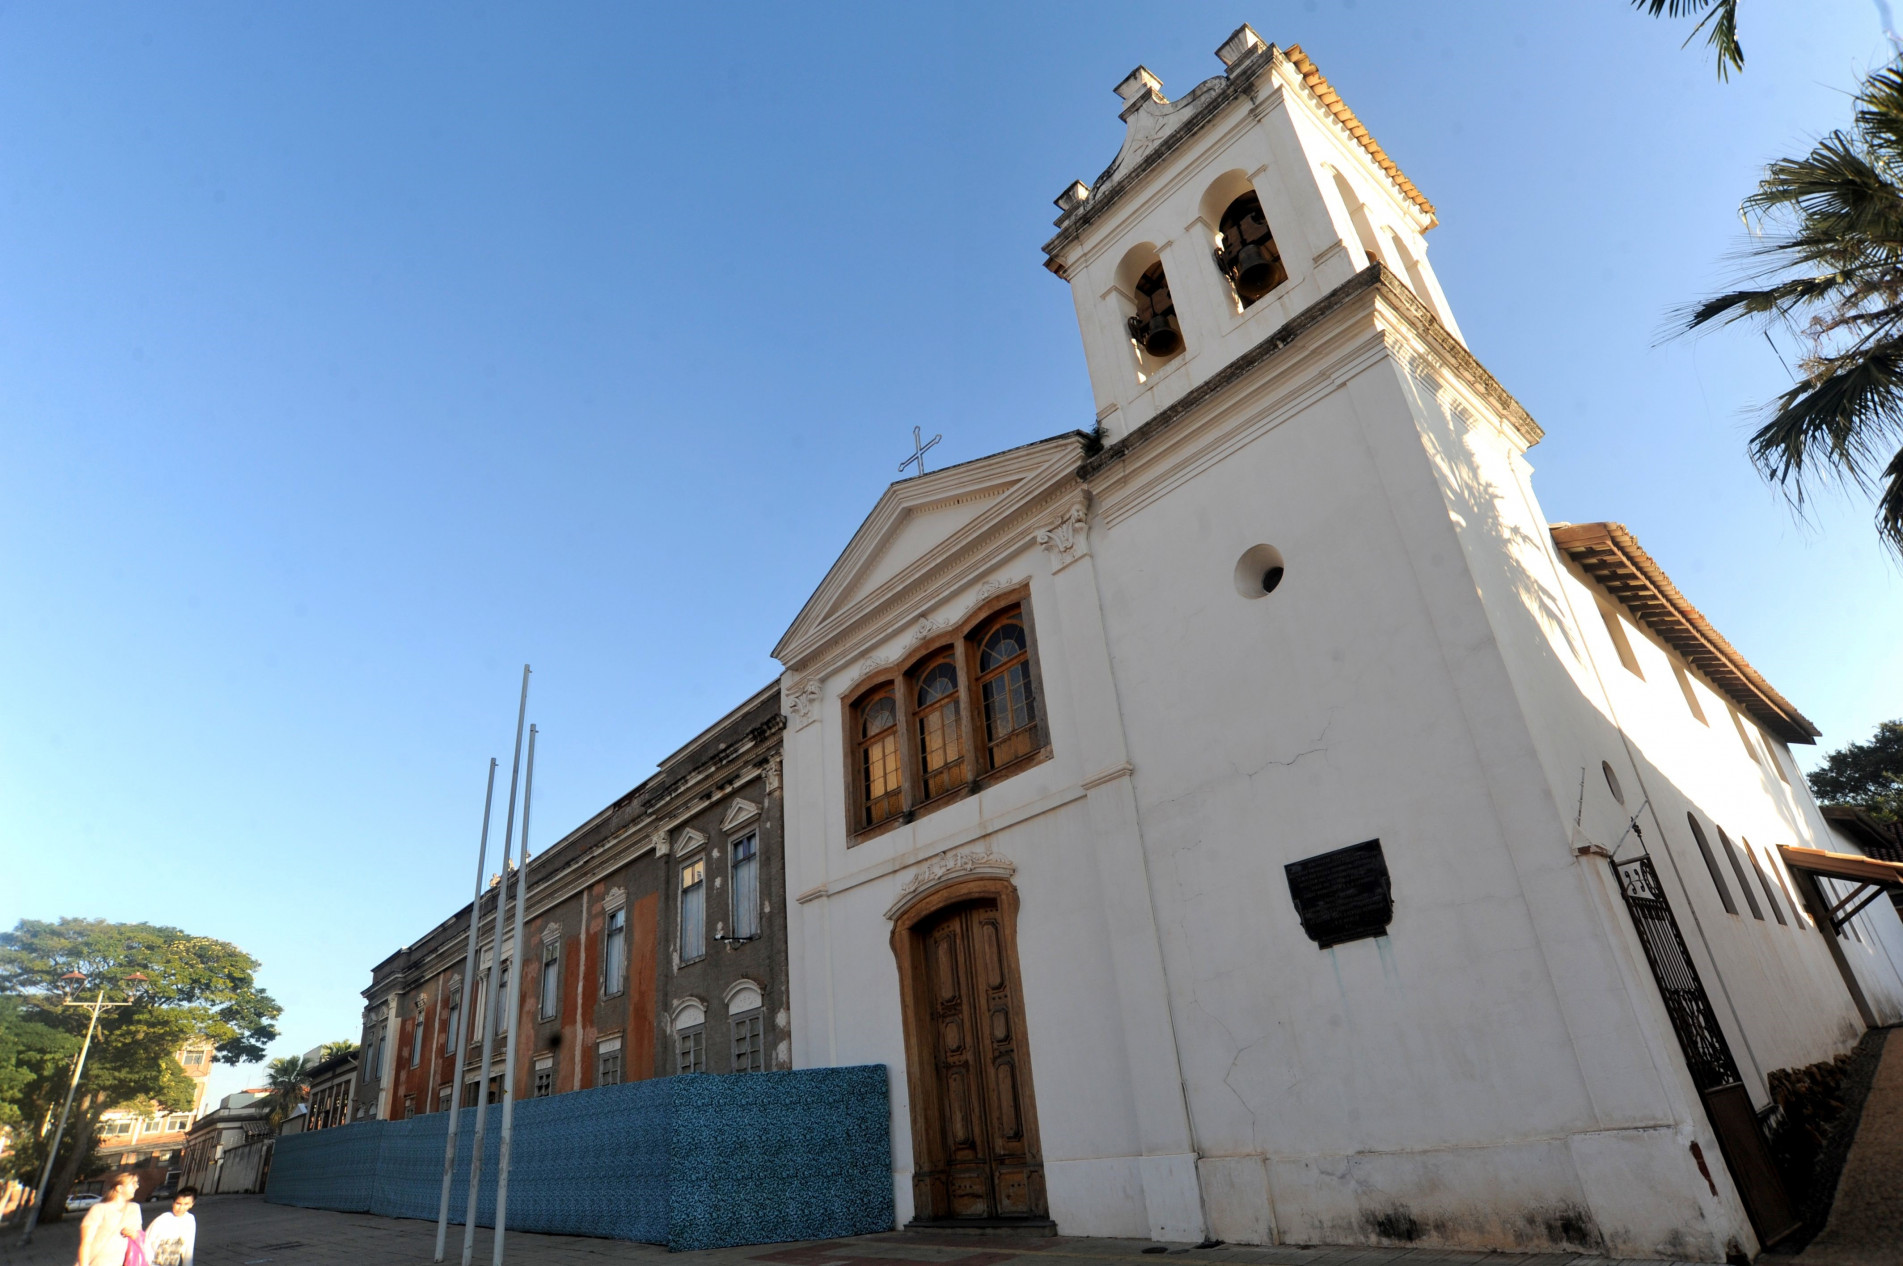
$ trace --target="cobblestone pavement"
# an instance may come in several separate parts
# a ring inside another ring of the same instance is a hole
[[[1223,1246],[1206,1250],[1129,1240],[1061,1237],[1038,1239],[890,1233],[844,1239],[674,1254],[659,1246],[576,1237],[510,1233],[506,1243],[509,1266],[810,1266],[998,1266],[1023,1257],[1025,1266],[1159,1266],[1163,1255],[1192,1259],[1181,1266],[1618,1266],[1613,1259],[1588,1255],[1460,1252],[1430,1249]],[[424,1266],[432,1260],[434,1223],[274,1206],[255,1196],[221,1196],[200,1201],[196,1266]],[[73,1266],[78,1218],[40,1229],[31,1247],[21,1250],[16,1229],[0,1237],[0,1266]],[[472,1266],[490,1266],[491,1232],[478,1228]],[[460,1262],[461,1227],[450,1228],[448,1262]],[[164,1207],[148,1205],[147,1222]],[[1651,1258],[1643,1266],[1669,1266]]]

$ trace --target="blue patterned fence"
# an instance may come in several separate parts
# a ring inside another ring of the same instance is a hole
[[[508,1228],[649,1242],[680,1250],[854,1235],[891,1229],[894,1223],[887,1071],[880,1065],[725,1076],[670,1077],[516,1102]],[[368,1122],[279,1138],[266,1194],[273,1203],[433,1220],[437,1213],[447,1112],[398,1121]],[[487,1115],[483,1180],[477,1210],[478,1225],[493,1225],[500,1111],[493,1104]],[[467,1205],[467,1161],[475,1111],[463,1108],[450,1219],[461,1224]]]

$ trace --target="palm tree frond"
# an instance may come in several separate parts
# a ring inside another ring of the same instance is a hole
[[[1728,79],[1730,70],[1743,70],[1744,57],[1737,33],[1737,0],[1633,0],[1634,7],[1654,17],[1664,16],[1675,19],[1704,14],[1685,41],[1687,45],[1708,27],[1707,43],[1717,53],[1717,72],[1721,80]]]

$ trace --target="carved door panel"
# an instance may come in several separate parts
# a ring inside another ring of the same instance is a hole
[[[962,1218],[1041,1217],[1047,1215],[1042,1170],[1028,1126],[1022,1038],[1018,1031],[1015,964],[1010,961],[1009,941],[998,906],[989,903],[954,908],[923,930],[924,967],[940,1132],[939,1173],[921,1173],[920,1191],[933,1208],[920,1207],[920,1215]]]

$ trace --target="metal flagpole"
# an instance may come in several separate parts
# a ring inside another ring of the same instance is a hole
[[[454,1057],[452,1064],[452,1081],[437,1228],[433,1262],[443,1262],[460,1116],[460,1069],[464,1061],[467,1030],[477,962],[479,918],[486,862],[486,846],[489,829],[497,759],[490,758],[483,818],[471,911],[461,999],[456,1016],[458,1031],[449,1038]],[[449,1013],[445,999],[445,1017]]]
[[[522,752],[522,739],[531,666],[525,664],[524,669],[505,828],[505,843],[495,916],[494,955],[484,990],[483,1043],[474,1128],[462,1258],[462,1266],[470,1266],[477,1218],[489,1076],[498,1015],[496,1011],[498,975],[502,967],[503,929],[518,782]]]
[[[529,731],[527,765],[523,794],[522,838],[516,884],[511,949],[514,968],[511,972],[507,999],[508,1013],[512,1018],[505,1049],[505,1054],[492,1266],[502,1266],[512,1139],[513,1093],[518,1030],[520,1026],[517,1005],[526,962],[521,949],[528,881],[529,831],[537,728],[531,724]]]

